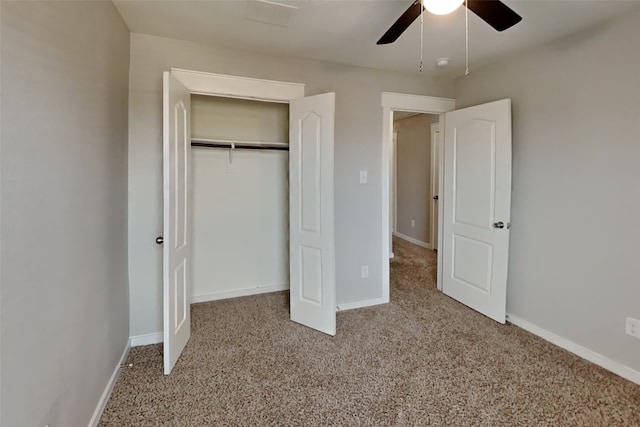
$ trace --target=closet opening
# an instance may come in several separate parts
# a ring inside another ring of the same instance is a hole
[[[192,249],[192,276],[191,303],[196,303],[285,290],[289,288],[289,103],[192,94],[191,100]]]
[[[169,374],[189,340],[191,333],[190,304],[289,289],[289,314],[292,321],[330,335],[336,335],[333,150],[334,140],[335,93],[325,93],[305,97],[303,84],[173,69],[163,73],[163,235],[163,303],[164,373]]]

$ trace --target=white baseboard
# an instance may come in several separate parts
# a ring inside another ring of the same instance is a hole
[[[384,304],[389,303],[388,299],[383,297],[383,298],[372,299],[368,300],[352,302],[351,303],[337,304],[337,311],[343,311],[372,306]]]
[[[209,293],[208,294],[192,295],[191,299],[191,303],[199,303],[246,296],[289,290],[289,283],[280,284],[260,287],[255,287],[230,291],[225,291]]]
[[[96,427],[98,424],[120,373],[121,371],[121,365],[125,363],[129,352],[130,346],[128,341],[122,354],[104,390],[88,425],[90,427]]]
[[[404,234],[398,232],[394,232],[393,235],[399,238],[427,249],[432,249],[431,245],[430,244],[413,238]]]
[[[507,319],[510,323],[544,339],[582,358],[626,379],[635,383],[640,384],[640,372],[580,345],[529,322],[514,315],[508,314]]]
[[[130,337],[130,347],[134,347],[155,344],[163,342],[164,339],[163,332],[157,332],[153,333],[134,336]]]

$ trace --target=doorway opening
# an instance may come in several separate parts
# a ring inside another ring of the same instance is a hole
[[[393,111],[393,137],[392,144],[390,200],[392,238],[390,244],[390,274],[392,282],[397,281],[398,268],[404,267],[404,274],[410,273],[421,277],[421,281],[426,286],[436,287],[437,277],[438,215],[440,147],[441,142],[440,115],[405,111]]]
[[[382,276],[383,302],[390,302],[390,260],[393,256],[394,220],[392,220],[392,173],[394,161],[394,113],[399,112],[434,115],[439,117],[438,123],[443,123],[443,114],[455,110],[455,100],[451,99],[407,94],[384,92],[381,98],[383,110],[382,172],[382,211],[383,227],[381,260],[383,272]],[[438,236],[434,242],[437,249],[442,239],[442,229],[441,225],[442,211],[442,180],[439,178],[437,194],[439,198],[437,205],[437,214],[431,216],[437,219],[438,225],[434,233]],[[437,289],[442,290],[441,270],[442,260],[442,251],[437,251]],[[436,154],[435,157],[441,157],[438,166],[438,175],[442,174],[442,156]]]
[[[393,122],[395,110],[422,113],[439,113],[443,126],[441,152],[439,166],[437,262],[437,289],[477,311],[501,323],[506,321],[506,296],[510,218],[511,172],[511,100],[506,99],[456,110],[454,101],[413,95],[383,93],[382,99],[384,132],[383,139],[383,158],[383,225],[388,225],[388,235],[383,235],[383,268],[387,267],[383,288],[384,296],[389,301],[389,267],[384,258],[390,257],[393,240],[391,214],[391,179],[387,180],[386,167],[392,168],[394,127]]]
[[[391,218],[393,235],[423,248],[437,250],[437,217],[440,140],[440,116],[434,114],[394,111],[391,198]]]

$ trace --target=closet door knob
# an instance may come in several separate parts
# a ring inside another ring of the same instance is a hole
[[[162,245],[164,241],[163,236],[160,236],[155,239],[155,242],[160,245],[161,243]]]

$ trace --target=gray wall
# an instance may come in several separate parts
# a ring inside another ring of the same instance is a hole
[[[394,129],[398,132],[397,139],[397,232],[427,244],[430,243],[430,212],[431,190],[431,140],[430,125],[439,121],[439,115],[421,114],[394,121]],[[411,225],[411,220],[415,220],[415,227]]]
[[[6,427],[63,426],[86,426],[90,419],[127,343],[128,333],[127,253],[127,114],[129,47],[129,31],[111,2],[6,2],[2,1],[1,149],[1,294],[1,424]]]
[[[472,70],[471,75],[457,80],[457,108],[504,98],[513,99],[513,171],[512,222],[508,288],[508,312],[636,370],[640,370],[640,340],[624,334],[625,316],[640,318],[640,264],[638,258],[640,195],[640,56],[637,52],[640,41],[640,11],[620,19],[485,68]]]
[[[338,304],[382,297],[382,275],[380,259],[382,250],[382,199],[381,174],[382,119],[381,92],[385,91],[447,96],[453,94],[453,82],[420,75],[389,72],[322,62],[271,56],[146,35],[132,34],[130,83],[129,196],[129,224],[131,327],[132,336],[162,331],[162,250],[153,240],[162,233],[162,73],[172,67],[243,76],[305,83],[307,95],[336,91],[335,206],[337,293]],[[369,170],[369,185],[359,185],[360,170]],[[370,268],[369,279],[360,279],[360,266],[367,264]]]

